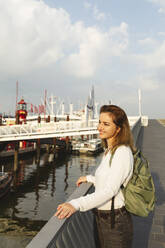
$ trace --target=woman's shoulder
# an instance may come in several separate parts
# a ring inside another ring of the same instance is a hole
[[[132,151],[130,147],[125,145],[120,145],[122,146],[119,146],[116,150],[114,154],[114,162],[115,160],[118,164],[119,161],[122,161],[122,165],[123,163],[125,164],[129,167],[131,165],[133,165],[133,155]]]
[[[132,155],[132,151],[130,147],[131,146],[121,145],[119,146],[118,146],[115,152],[116,154],[120,154],[123,155],[121,154],[126,155],[127,154]]]

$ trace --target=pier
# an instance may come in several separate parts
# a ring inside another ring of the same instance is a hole
[[[143,152],[148,159],[150,168],[153,178],[155,186],[156,194],[156,203],[154,212],[150,214],[147,218],[133,217],[134,225],[134,237],[133,248],[137,248],[141,247],[146,248],[165,248],[165,164],[164,166],[165,160],[165,126],[161,125],[157,120],[149,120],[149,124],[147,128],[143,127],[139,139],[138,144],[141,148]]]

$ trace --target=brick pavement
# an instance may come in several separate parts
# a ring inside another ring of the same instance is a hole
[[[156,204],[154,212],[150,214],[147,218],[137,217],[133,217],[134,227],[134,235],[133,248],[165,248],[165,127],[156,120],[149,120],[149,124],[148,127],[143,127],[141,134],[139,138],[137,146],[140,146],[143,152],[144,156],[146,156],[149,162],[151,172],[153,176],[155,186],[156,194]]]

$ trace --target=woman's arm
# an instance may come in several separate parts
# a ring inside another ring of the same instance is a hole
[[[124,182],[132,169],[133,163],[133,157],[131,151],[128,147],[124,146],[122,146],[117,149],[112,160],[111,166],[107,168],[107,176],[102,183],[103,185],[100,189],[93,193],[76,199],[74,199],[69,202],[72,206],[78,210],[82,211],[86,211],[96,207],[98,207],[104,204],[108,201],[112,199],[112,197],[116,195],[120,189],[121,186]]]
[[[93,183],[95,186],[95,176],[91,175],[88,175],[86,176],[87,182]]]
[[[58,217],[60,219],[67,218],[69,217],[78,210],[79,210],[79,206],[76,206],[76,203],[74,207],[73,205],[69,203],[71,202],[68,202],[58,205],[56,213],[54,215]],[[81,184],[82,183],[90,182],[93,183],[95,182],[95,177],[91,175],[87,175],[89,176],[82,176],[77,180],[76,185],[79,187]]]

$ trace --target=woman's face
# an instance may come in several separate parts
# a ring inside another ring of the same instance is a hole
[[[117,134],[120,129],[121,128],[117,127],[115,123],[113,122],[112,115],[108,113],[101,113],[100,116],[99,120],[98,129],[100,136],[101,139],[107,139],[105,140],[112,139]]]

